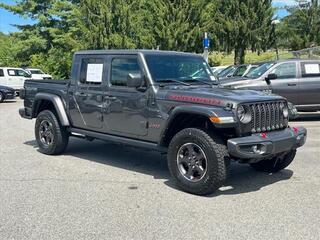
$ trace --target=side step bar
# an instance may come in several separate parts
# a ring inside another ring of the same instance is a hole
[[[135,139],[128,138],[102,133],[85,130],[81,129],[73,128],[69,128],[69,132],[79,134],[88,137],[108,141],[120,144],[128,145],[141,148],[145,148],[155,150],[161,152],[166,152],[167,150],[166,148],[162,147],[161,147],[156,143],[143,141]]]

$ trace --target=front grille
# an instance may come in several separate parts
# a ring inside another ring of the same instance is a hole
[[[285,119],[283,115],[283,109],[279,106],[283,103],[286,108],[287,106],[286,102],[282,101],[278,101],[276,102],[269,102],[249,104],[245,105],[250,112],[251,114],[251,122],[249,123],[251,127],[251,132],[254,133],[264,132],[276,130],[286,128],[288,125],[288,119]]]

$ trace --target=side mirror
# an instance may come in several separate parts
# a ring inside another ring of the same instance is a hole
[[[141,86],[143,82],[143,79],[141,74],[139,73],[129,73],[127,79],[127,85],[128,87],[137,88]]]
[[[271,83],[270,79],[271,80],[277,79],[277,74],[273,73],[272,73],[268,74],[268,75],[265,79],[266,82],[269,86]]]
[[[273,73],[272,73],[268,74],[268,76],[266,78],[266,79],[271,80],[277,79],[277,77],[278,79],[277,74]]]

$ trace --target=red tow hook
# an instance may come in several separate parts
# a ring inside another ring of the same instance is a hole
[[[297,127],[292,127],[293,130],[295,134],[298,134],[299,130],[299,128]]]
[[[267,134],[265,133],[261,133],[260,135],[262,139],[266,139],[267,138]]]

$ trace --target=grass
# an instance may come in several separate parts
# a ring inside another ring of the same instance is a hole
[[[234,63],[234,53],[228,54],[220,52],[211,52],[209,56],[209,62],[211,66],[229,65],[233,65]],[[276,52],[274,51],[261,52],[259,56],[256,52],[247,51],[246,54],[245,58],[245,62],[246,64],[255,63],[259,62],[276,60]],[[295,56],[293,54],[289,52],[284,50],[280,50],[279,53],[279,58],[282,59],[287,59],[292,58]]]

